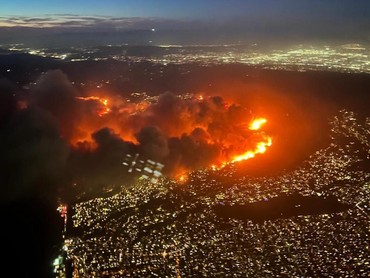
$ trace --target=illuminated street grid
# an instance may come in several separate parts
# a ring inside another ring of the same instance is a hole
[[[370,234],[369,218],[370,194],[370,173],[357,165],[370,157],[370,119],[360,125],[353,112],[341,111],[332,121],[332,142],[327,148],[317,151],[299,168],[291,172],[275,177],[236,177],[235,167],[231,165],[220,170],[201,170],[190,173],[187,181],[181,184],[164,178],[154,185],[142,179],[130,188],[108,198],[98,198],[74,205],[73,223],[75,231],[65,241],[67,256],[72,262],[75,277],[367,277],[370,272],[369,242]],[[348,204],[350,208],[339,213],[299,216],[256,223],[248,220],[222,219],[215,214],[214,206],[218,204],[245,204],[294,192],[307,196],[336,196],[341,203]]]
[[[333,45],[300,45],[292,47],[270,50],[265,50],[257,44],[246,46],[239,45],[233,46],[174,46],[168,45],[157,46],[164,52],[160,55],[151,55],[149,51],[145,56],[127,54],[127,45],[119,46],[108,45],[108,46],[85,48],[33,49],[20,45],[4,45],[0,47],[13,51],[20,51],[29,54],[55,58],[70,61],[81,61],[92,60],[99,61],[111,59],[122,61],[137,62],[148,61],[164,65],[171,64],[199,63],[205,65],[240,63],[252,66],[261,66],[268,69],[279,69],[299,71],[316,70],[320,71],[359,72],[370,73],[370,47],[362,44],[354,43],[353,44]]]

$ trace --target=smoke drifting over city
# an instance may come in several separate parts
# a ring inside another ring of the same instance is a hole
[[[139,154],[142,159],[148,159],[164,164],[163,174],[175,176],[190,170],[206,167],[219,167],[239,155],[256,148],[257,143],[266,139],[267,135],[261,131],[251,131],[247,125],[254,119],[250,111],[240,105],[226,102],[220,96],[204,97],[200,95],[186,95],[178,96],[168,92],[153,97],[147,96],[143,99],[132,99],[124,98],[116,93],[100,92],[96,94],[83,95],[75,88],[62,71],[54,70],[43,73],[26,94],[18,93],[15,85],[2,80],[1,93],[2,102],[1,117],[1,128],[2,164],[8,167],[15,167],[19,171],[7,171],[14,174],[2,175],[3,184],[9,185],[8,194],[23,194],[23,192],[12,192],[12,186],[22,184],[25,191],[35,186],[66,183],[78,185],[86,183],[90,186],[123,185],[129,183],[136,175],[130,175],[122,163],[127,155]]]

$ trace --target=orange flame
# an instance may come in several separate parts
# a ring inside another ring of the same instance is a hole
[[[257,154],[261,154],[266,152],[267,148],[271,146],[272,144],[272,138],[270,137],[266,137],[265,141],[258,142],[255,149],[254,150],[250,150],[241,155],[235,156],[232,160],[231,162],[238,162],[244,160],[246,160],[252,158]]]
[[[249,129],[252,130],[258,130],[268,121],[264,118],[258,118],[254,120],[249,124]]]
[[[187,182],[189,178],[187,173],[184,173],[177,175],[176,179],[179,184],[183,184]]]
[[[102,106],[102,108],[99,112],[98,110],[98,116],[101,117],[104,115],[108,114],[111,110],[108,106],[108,99],[104,98],[101,98],[97,96],[89,96],[87,97],[75,97],[78,99],[86,101],[91,100],[95,100],[100,102]]]
[[[261,154],[266,152],[267,148],[271,146],[272,144],[272,138],[264,134],[264,141],[261,141],[257,143],[255,149],[253,150],[249,150],[246,152],[240,155],[235,156],[231,161],[231,163],[249,159],[255,157],[256,154]],[[259,130],[267,121],[267,119],[263,118],[255,118],[249,125],[249,129],[252,130]]]
[[[224,162],[223,162],[221,166],[217,168],[215,165],[211,165],[211,170],[220,169],[231,163],[238,162],[249,159],[254,158],[256,154],[262,154],[266,152],[268,147],[272,146],[272,138],[263,133],[262,132],[263,140],[263,141],[258,142],[253,150],[249,150],[240,155],[237,155],[233,157],[230,161]],[[252,121],[249,125],[249,129],[252,130],[258,130],[268,121],[264,118],[257,118]]]

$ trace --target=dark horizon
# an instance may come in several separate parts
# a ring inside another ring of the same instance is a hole
[[[323,1],[293,1],[289,0],[275,1],[270,0],[256,1],[242,1],[238,0],[226,1],[169,1],[165,0],[155,1],[126,1],[121,3],[111,0],[100,4],[97,0],[92,3],[83,0],[73,1],[72,5],[68,3],[64,5],[52,5],[45,1],[40,1],[29,7],[30,1],[17,0],[10,3],[6,3],[0,12],[0,44],[15,43],[48,41],[48,36],[53,36],[62,43],[63,39],[78,40],[69,38],[76,34],[81,34],[85,37],[95,38],[97,44],[129,41],[135,32],[135,40],[141,44],[164,44],[168,43],[193,44],[218,44],[241,43],[260,41],[265,41],[272,44],[287,41],[297,42],[322,41],[369,42],[370,38],[368,31],[370,27],[370,2],[361,0],[355,2],[347,0]],[[120,40],[108,38],[110,36],[123,36]]]

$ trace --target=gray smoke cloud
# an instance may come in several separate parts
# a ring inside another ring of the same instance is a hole
[[[56,119],[60,129],[61,134],[66,138],[70,138],[75,131],[74,128],[78,122],[81,116],[81,112],[78,101],[76,98],[79,95],[77,91],[73,86],[66,75],[60,70],[51,70],[42,75],[36,82],[36,85],[31,89],[30,96],[30,105],[38,107],[48,112]]]
[[[61,138],[54,118],[48,113],[38,107],[29,107],[25,109],[21,109],[17,107],[18,99],[16,95],[17,91],[16,86],[6,81],[0,81],[0,101],[1,105],[0,128],[0,166],[1,170],[0,175],[1,194],[0,199],[0,203],[7,203],[30,194],[39,194],[49,197],[54,197],[58,186],[61,184],[69,151],[68,145]]]

